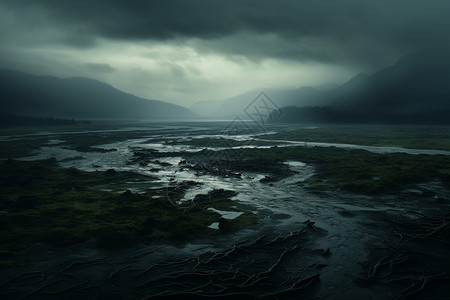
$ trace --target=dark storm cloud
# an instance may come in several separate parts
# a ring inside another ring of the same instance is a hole
[[[61,43],[67,45],[71,47],[82,49],[89,48],[93,47],[97,45],[95,38],[89,36],[77,34],[74,34],[70,35],[65,35],[53,41],[55,43]]]
[[[114,72],[114,68],[112,68],[109,64],[99,63],[87,63],[86,66],[90,71],[101,73],[110,73]]]
[[[388,39],[393,38],[410,40],[430,33],[430,29],[446,29],[441,27],[449,22],[447,18],[450,6],[447,1],[439,0],[424,1],[412,0],[391,1],[381,0],[373,1],[351,0],[308,1],[288,0],[233,0],[223,1],[197,0],[123,1],[106,0],[94,1],[25,0],[7,2],[13,9],[22,10],[35,8],[46,17],[63,24],[67,24],[73,30],[86,33],[92,33],[115,38],[156,38],[167,39],[179,36],[206,38],[214,38],[246,30],[257,33],[272,33],[290,36],[329,36],[337,38],[347,38],[357,35],[383,36]]]
[[[4,6],[19,16],[23,14],[40,15],[41,24],[51,24],[76,36],[85,38],[87,44],[93,38],[102,38],[122,40],[162,40],[195,39],[200,50],[220,52],[230,54],[261,57],[283,57],[291,59],[323,61],[327,62],[338,60],[343,57],[359,60],[371,60],[377,55],[391,51],[404,53],[449,39],[450,17],[450,2],[442,0],[421,1],[417,0],[381,0],[373,1],[351,0],[314,1],[282,0],[275,1],[261,0],[238,0],[216,1],[206,0],[114,1],[86,1],[30,0],[28,1],[3,1]],[[260,41],[248,39],[253,36],[261,36]],[[204,41],[213,42],[205,46]]]

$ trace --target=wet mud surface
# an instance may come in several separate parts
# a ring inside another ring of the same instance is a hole
[[[184,186],[182,199],[174,200],[167,192],[166,199],[176,205],[200,205],[208,210],[208,202],[226,192],[231,201],[213,209],[222,216],[219,222],[210,224],[210,229],[219,232],[211,236],[199,236],[187,242],[159,241],[118,249],[93,248],[86,244],[78,244],[63,248],[48,247],[45,252],[23,257],[11,267],[0,270],[0,298],[5,299],[122,299],[237,298],[248,299],[399,299],[446,298],[450,279],[449,236],[449,190],[439,180],[417,184],[413,188],[372,195],[352,193],[332,188],[312,187],[305,184],[319,172],[314,163],[280,157],[276,163],[246,160],[239,156],[215,159],[209,155],[202,155],[202,151],[226,149],[228,144],[238,150],[242,147],[262,148],[299,146],[297,142],[266,140],[258,142],[258,136],[221,134],[221,125],[170,126],[140,132],[131,138],[122,135],[118,141],[81,147],[78,143],[67,144],[74,134],[44,134],[48,142],[31,155],[20,159],[28,161],[53,157],[63,169],[72,167],[89,172],[111,170],[152,176],[152,180],[130,183],[127,189],[134,193],[142,193],[148,190]],[[226,230],[233,220],[245,212],[254,214],[259,222],[234,230]],[[395,147],[357,147],[378,153],[395,152]],[[402,149],[411,155],[444,153]],[[92,132],[93,138],[105,132]],[[236,143],[254,139],[252,143]]]

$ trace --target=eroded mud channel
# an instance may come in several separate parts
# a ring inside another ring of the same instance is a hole
[[[185,126],[143,132],[139,136],[94,146],[66,144],[69,134],[46,133],[47,142],[31,155],[19,160],[25,162],[53,158],[61,168],[108,174],[130,172],[144,177],[122,181],[118,184],[102,184],[98,189],[125,196],[148,195],[163,200],[185,214],[190,214],[194,208],[211,213],[211,222],[205,224],[205,231],[188,238],[166,238],[163,230],[153,232],[150,240],[121,247],[93,247],[89,241],[62,247],[41,247],[46,250],[16,257],[12,265],[1,269],[0,295],[1,299],[112,298],[122,299],[185,298],[237,298],[292,299],[304,298],[345,299],[445,298],[450,274],[448,208],[450,193],[443,176],[406,187],[369,194],[358,193],[342,188],[337,178],[322,176],[324,171],[312,158],[293,154],[283,149],[303,146],[283,141],[263,140],[247,135],[220,135],[216,128],[202,127],[190,128]],[[241,149],[267,151],[280,155],[275,159],[264,151],[264,156],[250,157]],[[156,216],[147,226],[161,226]],[[421,155],[420,150],[413,150],[410,155]],[[183,222],[173,222],[171,226],[183,226]],[[5,208],[1,214],[8,215],[10,210]],[[380,157],[385,153],[377,147]],[[313,147],[306,145],[310,151],[315,151]],[[379,180],[373,176],[369,180]]]

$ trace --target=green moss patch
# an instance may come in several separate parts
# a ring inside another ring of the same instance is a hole
[[[36,245],[43,244],[60,247],[64,247],[84,242],[97,247],[122,247],[138,243],[146,243],[163,239],[175,241],[184,241],[204,235],[215,234],[214,230],[206,227],[219,219],[221,215],[197,205],[182,207],[173,204],[182,198],[187,187],[149,190],[140,194],[124,191],[130,182],[148,181],[153,178],[128,172],[105,171],[86,172],[75,169],[61,169],[54,159],[28,162],[8,160],[0,164],[0,252],[0,266],[7,266],[19,255],[34,251]],[[224,197],[217,197],[216,203],[229,201],[229,194]],[[114,190],[106,192],[105,188]],[[249,222],[238,225],[245,226]]]
[[[24,157],[32,155],[34,151],[38,150],[42,146],[47,142],[47,139],[39,138],[23,138],[25,139],[6,141],[0,141],[0,160],[4,159]]]
[[[328,125],[315,128],[305,128],[263,136],[261,137],[267,139],[288,140],[312,142],[340,143],[373,146],[395,146],[414,149],[427,149],[450,150],[450,127],[446,126],[401,126],[375,125],[341,126],[337,125],[329,126]]]
[[[449,172],[450,156],[444,155],[412,155],[403,153],[379,154],[363,150],[355,150],[332,147],[273,147],[269,149],[243,149],[240,153],[241,157],[254,162],[264,162],[255,164],[267,169],[276,168],[281,159],[288,160],[296,160],[316,165],[317,173],[303,184],[310,187],[321,189],[325,187],[342,189],[357,193],[370,194],[394,191],[410,187],[416,184],[435,180],[439,180],[450,187]],[[232,153],[226,154],[231,157]]]

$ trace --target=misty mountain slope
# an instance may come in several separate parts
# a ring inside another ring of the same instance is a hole
[[[346,83],[327,93],[324,102],[330,103],[323,107],[285,107],[283,115],[276,120],[280,122],[327,123],[379,123],[402,124],[450,124],[450,64],[449,49],[445,47],[439,48],[434,47],[401,57],[393,66],[382,69],[373,75],[360,74],[354,77]]]
[[[201,115],[209,115],[217,117],[224,116],[236,116],[245,115],[245,110],[259,94],[262,90],[254,90],[220,101],[201,101],[194,104],[191,108],[193,111]],[[327,99],[324,97],[325,93],[309,86],[303,86],[296,89],[264,89],[264,91],[278,107],[291,106],[295,106],[299,107],[306,106],[321,106],[328,104]]]
[[[371,76],[364,76],[360,75],[337,89],[335,93],[332,106],[336,108],[348,110],[365,111],[369,110],[375,113],[413,114],[436,111],[450,108],[450,65],[449,48],[428,48],[418,52],[404,56],[394,65],[383,69]]]
[[[0,110],[22,115],[37,116],[49,116],[75,118],[122,119],[185,119],[194,118],[195,114],[189,110],[180,106],[155,100],[146,100],[121,91],[105,83],[91,79],[79,77],[67,78],[59,78],[47,76],[36,76],[16,71],[2,70],[0,74],[0,93],[1,97]]]

